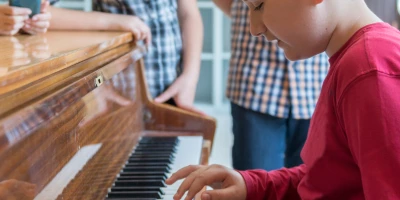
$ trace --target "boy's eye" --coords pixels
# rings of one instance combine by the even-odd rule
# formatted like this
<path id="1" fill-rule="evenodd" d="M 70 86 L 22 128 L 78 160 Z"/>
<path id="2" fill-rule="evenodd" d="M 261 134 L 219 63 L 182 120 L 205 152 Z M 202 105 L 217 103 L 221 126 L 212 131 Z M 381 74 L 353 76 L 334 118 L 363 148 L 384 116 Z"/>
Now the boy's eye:
<path id="1" fill-rule="evenodd" d="M 261 3 L 261 4 L 253 9 L 256 11 L 261 10 L 262 7 L 264 3 Z"/>

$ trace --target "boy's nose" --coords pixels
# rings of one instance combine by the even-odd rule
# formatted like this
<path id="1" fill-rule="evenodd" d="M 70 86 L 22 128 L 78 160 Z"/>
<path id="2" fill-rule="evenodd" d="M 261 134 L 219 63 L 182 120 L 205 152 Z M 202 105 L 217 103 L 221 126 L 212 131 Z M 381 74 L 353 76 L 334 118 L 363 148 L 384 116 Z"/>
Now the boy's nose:
<path id="1" fill-rule="evenodd" d="M 251 23 L 250 26 L 250 33 L 254 36 L 260 36 L 267 31 L 267 29 L 263 24 L 259 24 Z"/>

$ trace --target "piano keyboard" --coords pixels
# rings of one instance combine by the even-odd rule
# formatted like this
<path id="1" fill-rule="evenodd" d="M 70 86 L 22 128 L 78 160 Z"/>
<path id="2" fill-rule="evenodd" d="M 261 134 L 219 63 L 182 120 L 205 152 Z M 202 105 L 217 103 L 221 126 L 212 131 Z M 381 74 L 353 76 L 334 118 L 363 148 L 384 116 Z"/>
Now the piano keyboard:
<path id="1" fill-rule="evenodd" d="M 164 181 L 178 170 L 188 165 L 195 164 L 199 164 L 201 156 L 202 142 L 203 138 L 200 136 L 180 136 L 178 137 L 146 137 L 142 138 L 117 176 L 113 184 L 109 189 L 106 199 L 121 200 L 155 200 L 159 199 L 172 200 L 174 195 L 182 182 L 182 180 L 170 186 L 166 185 Z"/>

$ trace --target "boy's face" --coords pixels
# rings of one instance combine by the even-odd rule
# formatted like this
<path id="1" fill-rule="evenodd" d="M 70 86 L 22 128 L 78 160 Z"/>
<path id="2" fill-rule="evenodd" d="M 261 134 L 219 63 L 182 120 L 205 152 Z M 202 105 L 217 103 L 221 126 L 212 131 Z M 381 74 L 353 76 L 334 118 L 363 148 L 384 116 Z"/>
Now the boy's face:
<path id="1" fill-rule="evenodd" d="M 324 51 L 325 51 L 330 39 L 332 29 L 329 27 L 327 10 L 323 0 L 243 0 L 248 6 L 250 10 L 250 29 L 252 34 L 256 36 L 265 36 L 269 41 L 278 40 L 278 44 L 284 51 L 287 58 L 291 60 L 296 60 L 308 58 Z"/>

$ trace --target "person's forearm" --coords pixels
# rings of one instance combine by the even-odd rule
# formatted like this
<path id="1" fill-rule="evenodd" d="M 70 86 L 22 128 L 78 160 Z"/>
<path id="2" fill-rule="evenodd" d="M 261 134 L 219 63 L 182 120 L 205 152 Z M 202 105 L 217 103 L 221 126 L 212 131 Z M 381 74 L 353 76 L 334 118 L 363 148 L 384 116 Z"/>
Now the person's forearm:
<path id="1" fill-rule="evenodd" d="M 97 12 L 88 12 L 71 10 L 53 7 L 50 7 L 50 11 L 52 15 L 52 18 L 50 22 L 49 30 L 119 30 L 116 24 L 111 23 L 114 14 L 103 13 Z"/>
<path id="2" fill-rule="evenodd" d="M 229 17 L 231 17 L 231 8 L 233 0 L 213 0 L 213 1 L 217 7 L 219 7 L 223 12 L 223 13 Z"/>
<path id="3" fill-rule="evenodd" d="M 182 32 L 183 48 L 183 73 L 188 74 L 195 80 L 197 80 L 199 75 L 202 48 L 203 40 L 203 25 L 200 13 L 197 8 L 192 10 L 192 12 L 186 12 L 180 15 L 180 24 Z"/>
<path id="4" fill-rule="evenodd" d="M 246 183 L 247 191 L 247 200 L 260 200 L 264 199 L 273 200 L 280 200 L 284 199 L 299 200 L 301 199 L 298 193 L 297 189 L 298 185 L 304 176 L 306 171 L 306 167 L 304 164 L 297 167 L 291 168 L 284 168 L 268 172 L 263 170 L 255 170 L 239 171 L 244 179 Z"/>

